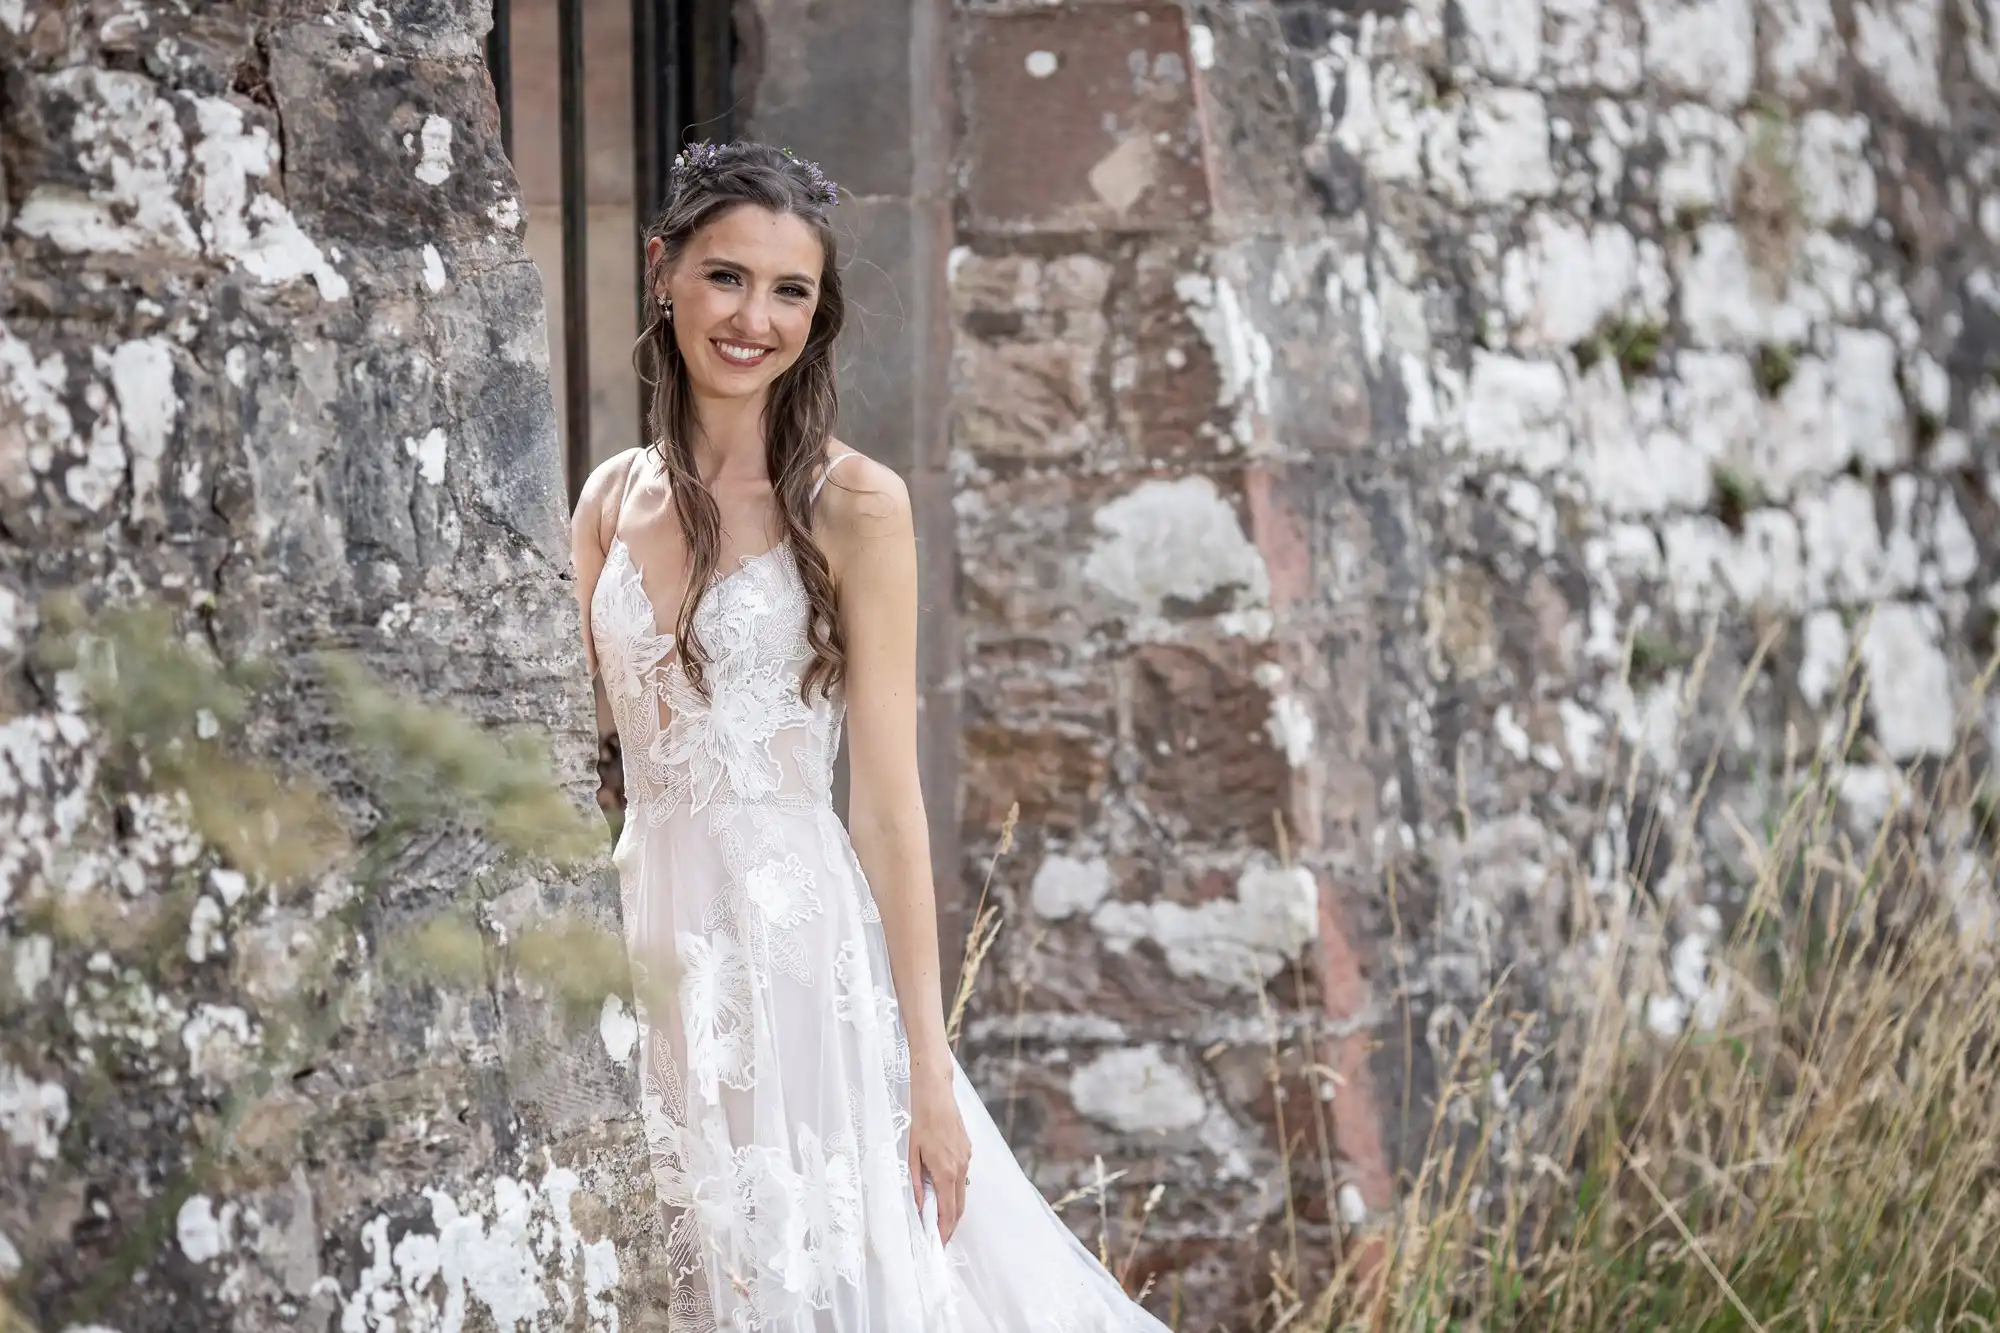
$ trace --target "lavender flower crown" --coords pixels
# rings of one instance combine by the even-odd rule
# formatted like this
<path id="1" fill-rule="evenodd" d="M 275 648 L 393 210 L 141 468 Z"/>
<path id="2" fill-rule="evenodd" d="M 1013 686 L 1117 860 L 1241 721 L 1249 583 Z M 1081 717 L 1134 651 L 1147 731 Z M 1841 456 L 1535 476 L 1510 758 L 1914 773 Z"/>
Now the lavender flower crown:
<path id="1" fill-rule="evenodd" d="M 735 146 L 702 141 L 688 146 L 673 159 L 670 171 L 672 194 L 677 197 L 705 174 L 716 168 Z M 814 198 L 830 208 L 839 204 L 838 187 L 823 172 L 818 164 L 798 157 L 788 147 L 780 151 L 786 159 L 803 169 Z"/>

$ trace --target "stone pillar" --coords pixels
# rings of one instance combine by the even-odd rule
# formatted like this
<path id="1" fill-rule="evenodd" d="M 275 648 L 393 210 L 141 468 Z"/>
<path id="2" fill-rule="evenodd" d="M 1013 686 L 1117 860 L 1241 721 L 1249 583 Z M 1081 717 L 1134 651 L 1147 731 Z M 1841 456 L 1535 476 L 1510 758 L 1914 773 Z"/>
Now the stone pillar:
<path id="1" fill-rule="evenodd" d="M 841 435 L 846 442 L 899 471 L 908 485 L 915 510 L 920 562 L 920 756 L 949 985 L 967 908 L 958 874 L 958 632 L 953 491 L 946 441 L 948 319 L 944 288 L 950 246 L 949 143 L 943 0 L 746 0 L 737 7 L 738 37 L 748 54 L 735 89 L 744 134 L 812 157 L 849 194 L 835 214 L 848 300 L 848 326 L 840 353 Z"/>
<path id="2" fill-rule="evenodd" d="M 479 5 L 156 6 L 98 13 L 32 0 L 0 10 L 0 530 L 0 997 L 0 1278 L 39 1326 L 159 1330 L 432 1326 L 446 1317 L 644 1328 L 655 1209 L 632 1109 L 629 1020 L 607 1005 L 603 1034 L 568 1035 L 537 990 L 503 972 L 465 988 L 388 976 L 383 949 L 481 876 L 479 919 L 493 938 L 517 938 L 556 911 L 612 924 L 610 886 L 501 866 L 492 838 L 448 825 L 395 852 L 367 899 L 352 866 L 305 883 L 260 879 L 192 830 L 189 808 L 127 772 L 67 678 L 42 660 L 49 595 L 74 591 L 88 608 L 157 608 L 197 657 L 265 665 L 243 718 L 161 715 L 195 738 L 240 725 L 249 754 L 328 793 L 356 837 L 377 823 L 313 656 L 331 646 L 491 727 L 530 722 L 556 734 L 558 767 L 586 809 L 592 736 L 573 607 L 540 282 L 522 245 L 523 199 L 499 146 Z M 327 1030 L 310 1042 L 280 1021 L 301 1007 Z"/>
<path id="3" fill-rule="evenodd" d="M 953 264 L 955 452 L 965 622 L 966 876 L 981 875 L 1010 802 L 1022 806 L 1014 856 L 995 879 L 1007 922 L 982 981 L 969 1040 L 975 1079 L 1051 1196 L 1089 1186 L 1098 1162 L 1124 1175 L 1109 1206 L 1114 1254 L 1133 1244 L 1132 1216 L 1153 1185 L 1162 1187 L 1129 1279 L 1192 1325 L 1238 1318 L 1274 1252 L 1292 1240 L 1321 1263 L 1337 1243 L 1332 1215 L 1386 1204 L 1390 1189 L 1367 1056 L 1374 1025 L 1356 900 L 1372 895 L 1379 592 L 1370 509 L 1372 409 L 1352 323 L 1321 298 L 1358 229 L 1325 225 L 1290 148 L 1290 92 L 1251 48 L 1220 59 L 1215 32 L 1165 3 L 980 6 L 957 20 L 962 125 L 961 249 Z M 1069 1221 L 1096 1242 L 1100 1210 L 1086 1197 Z"/>

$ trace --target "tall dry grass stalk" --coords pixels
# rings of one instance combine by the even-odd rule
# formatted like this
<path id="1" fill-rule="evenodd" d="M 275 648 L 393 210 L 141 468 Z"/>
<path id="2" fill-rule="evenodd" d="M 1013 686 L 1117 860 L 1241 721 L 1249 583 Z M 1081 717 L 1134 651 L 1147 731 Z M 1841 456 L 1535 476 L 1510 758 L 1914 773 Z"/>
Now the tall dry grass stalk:
<path id="1" fill-rule="evenodd" d="M 2000 917 L 1999 802 L 1970 732 L 1948 757 L 1909 770 L 1890 816 L 1865 830 L 1842 799 L 1843 759 L 1857 751 L 1862 690 L 1855 689 L 1846 734 L 1778 774 L 1781 807 L 1755 832 L 1729 810 L 1701 811 L 1717 767 L 1713 753 L 1670 840 L 1681 881 L 1707 900 L 1724 900 L 1699 861 L 1695 818 L 1709 812 L 1733 830 L 1752 875 L 1714 962 L 1725 1003 L 1715 1023 L 1663 1039 L 1634 1000 L 1658 968 L 1658 933 L 1643 896 L 1581 927 L 1603 947 L 1594 969 L 1545 1048 L 1498 1057 L 1511 1022 L 1506 982 L 1474 1016 L 1440 1074 L 1426 1155 L 1409 1171 L 1403 1203 L 1364 1264 L 1357 1249 L 1286 1327 L 1428 1333 L 1450 1330 L 1798 1330 L 1992 1330 L 2000 1321 Z M 1507 1109 L 1532 1067 L 1557 1094 L 1525 1139 Z M 1273 1264 L 1280 1284 L 1302 1278 L 1298 1261 L 1280 1253 Z M 1569 869 L 1573 902 L 1592 902 L 1582 866 Z"/>
<path id="2" fill-rule="evenodd" d="M 989 862 L 964 945 L 959 976 L 948 1014 L 946 1033 L 948 1045 L 955 1049 L 959 1043 L 964 1016 L 986 958 L 996 940 L 1002 923 L 998 905 L 989 901 L 993 876 L 1000 862 L 1010 852 L 1019 814 L 1019 802 L 1010 804 L 995 851 Z"/>

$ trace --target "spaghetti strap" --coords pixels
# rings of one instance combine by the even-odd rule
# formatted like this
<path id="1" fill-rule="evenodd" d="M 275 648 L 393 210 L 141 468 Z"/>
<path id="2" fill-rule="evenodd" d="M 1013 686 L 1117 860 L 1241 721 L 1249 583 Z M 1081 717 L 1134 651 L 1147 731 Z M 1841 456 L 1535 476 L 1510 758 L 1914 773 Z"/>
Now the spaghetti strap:
<path id="1" fill-rule="evenodd" d="M 818 496 L 836 467 L 850 457 L 855 456 L 855 451 L 849 450 L 830 460 L 823 468 L 820 476 L 815 483 L 809 499 L 809 504 L 816 503 Z"/>

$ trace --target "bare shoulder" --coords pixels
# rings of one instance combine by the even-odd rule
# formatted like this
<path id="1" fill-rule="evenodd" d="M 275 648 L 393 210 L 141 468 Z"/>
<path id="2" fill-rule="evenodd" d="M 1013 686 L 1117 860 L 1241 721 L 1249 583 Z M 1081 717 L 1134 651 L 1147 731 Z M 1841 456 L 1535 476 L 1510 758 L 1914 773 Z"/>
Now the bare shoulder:
<path id="1" fill-rule="evenodd" d="M 607 524 L 612 506 L 623 492 L 631 469 L 642 450 L 635 446 L 605 460 L 592 471 L 584 482 L 572 519 L 572 531 L 577 534 L 602 531 Z"/>
<path id="2" fill-rule="evenodd" d="M 886 535 L 910 528 L 911 503 L 906 485 L 897 472 L 840 442 L 831 441 L 827 456 L 840 461 L 820 494 L 821 521 L 829 537 L 837 541 Z"/>

